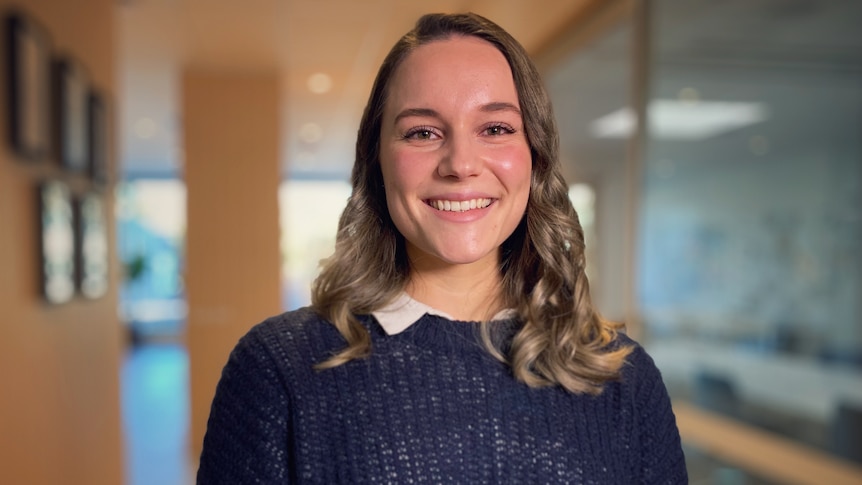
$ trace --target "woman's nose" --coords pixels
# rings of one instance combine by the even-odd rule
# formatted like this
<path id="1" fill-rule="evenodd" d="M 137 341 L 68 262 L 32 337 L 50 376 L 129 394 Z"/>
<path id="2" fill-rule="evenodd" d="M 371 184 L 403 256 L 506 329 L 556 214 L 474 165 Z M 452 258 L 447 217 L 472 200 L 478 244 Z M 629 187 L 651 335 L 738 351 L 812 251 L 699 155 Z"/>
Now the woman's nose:
<path id="1" fill-rule="evenodd" d="M 479 153 L 474 141 L 465 136 L 454 136 L 449 138 L 438 165 L 438 174 L 442 177 L 460 179 L 478 175 L 481 171 L 484 164 Z"/>

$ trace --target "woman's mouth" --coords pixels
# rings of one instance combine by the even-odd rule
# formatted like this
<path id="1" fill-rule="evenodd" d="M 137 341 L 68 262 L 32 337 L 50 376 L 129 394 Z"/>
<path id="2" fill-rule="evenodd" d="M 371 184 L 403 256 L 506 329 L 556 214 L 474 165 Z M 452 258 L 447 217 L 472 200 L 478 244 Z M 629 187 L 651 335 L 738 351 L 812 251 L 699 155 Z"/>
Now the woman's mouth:
<path id="1" fill-rule="evenodd" d="M 482 209 L 489 206 L 492 203 L 492 199 L 488 198 L 480 198 L 476 199 L 472 199 L 459 201 L 455 200 L 427 200 L 426 203 L 430 206 L 440 211 L 459 212 L 464 212 L 476 209 Z"/>

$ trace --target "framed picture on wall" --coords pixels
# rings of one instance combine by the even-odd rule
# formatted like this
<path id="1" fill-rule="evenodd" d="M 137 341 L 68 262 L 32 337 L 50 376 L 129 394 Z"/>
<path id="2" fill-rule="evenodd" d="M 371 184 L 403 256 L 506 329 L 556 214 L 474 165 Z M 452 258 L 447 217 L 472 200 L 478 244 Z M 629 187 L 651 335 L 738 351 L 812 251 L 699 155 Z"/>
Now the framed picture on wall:
<path id="1" fill-rule="evenodd" d="M 101 297 L 107 293 L 109 283 L 108 262 L 108 240 L 107 227 L 104 203 L 101 195 L 95 192 L 89 192 L 76 201 L 76 240 L 77 286 L 79 293 L 86 298 L 93 299 Z"/>
<path id="2" fill-rule="evenodd" d="M 88 103 L 88 134 L 89 138 L 88 147 L 88 171 L 91 179 L 96 187 L 103 188 L 108 184 L 108 110 L 105 99 L 99 91 L 94 89 L 89 92 Z"/>
<path id="3" fill-rule="evenodd" d="M 89 89 L 86 71 L 80 63 L 70 57 L 58 57 L 54 63 L 54 92 L 55 110 L 54 114 L 55 128 L 55 139 L 58 158 L 62 167 L 71 172 L 86 175 L 88 170 L 89 144 Z"/>
<path id="4" fill-rule="evenodd" d="M 9 141 L 13 152 L 23 159 L 38 161 L 49 157 L 52 151 L 51 112 L 51 42 L 47 31 L 31 18 L 20 12 L 12 11 L 5 18 L 7 53 L 6 59 L 8 128 Z"/>
<path id="5" fill-rule="evenodd" d="M 74 297 L 76 285 L 74 212 L 71 191 L 67 185 L 56 180 L 42 182 L 38 187 L 37 195 L 40 218 L 39 231 L 40 251 L 40 291 L 45 301 L 51 304 L 58 304 L 68 302 Z"/>

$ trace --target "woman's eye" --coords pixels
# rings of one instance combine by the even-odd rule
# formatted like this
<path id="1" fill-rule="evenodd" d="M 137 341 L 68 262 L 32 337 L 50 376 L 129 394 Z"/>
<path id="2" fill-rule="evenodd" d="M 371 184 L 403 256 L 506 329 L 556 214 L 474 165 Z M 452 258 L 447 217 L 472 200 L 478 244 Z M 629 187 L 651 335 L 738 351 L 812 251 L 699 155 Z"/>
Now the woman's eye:
<path id="1" fill-rule="evenodd" d="M 436 137 L 436 133 L 432 129 L 419 127 L 408 131 L 404 136 L 405 139 L 420 140 L 430 140 Z"/>
<path id="2" fill-rule="evenodd" d="M 514 130 L 504 125 L 493 125 L 486 128 L 484 132 L 488 135 L 495 136 L 514 133 Z"/>

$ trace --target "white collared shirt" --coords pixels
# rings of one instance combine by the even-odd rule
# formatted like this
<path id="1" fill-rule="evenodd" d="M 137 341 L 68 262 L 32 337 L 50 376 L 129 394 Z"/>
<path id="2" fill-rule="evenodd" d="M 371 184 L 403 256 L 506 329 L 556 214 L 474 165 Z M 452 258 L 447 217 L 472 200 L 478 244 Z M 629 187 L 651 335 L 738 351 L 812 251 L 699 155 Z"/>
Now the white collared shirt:
<path id="1" fill-rule="evenodd" d="M 426 314 L 438 316 L 451 320 L 458 320 L 446 313 L 416 300 L 403 291 L 399 296 L 386 306 L 372 313 L 387 335 L 394 335 L 402 332 L 411 326 Z M 517 315 L 516 311 L 512 308 L 501 310 L 491 320 L 499 320 L 511 318 Z"/>

